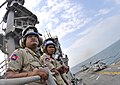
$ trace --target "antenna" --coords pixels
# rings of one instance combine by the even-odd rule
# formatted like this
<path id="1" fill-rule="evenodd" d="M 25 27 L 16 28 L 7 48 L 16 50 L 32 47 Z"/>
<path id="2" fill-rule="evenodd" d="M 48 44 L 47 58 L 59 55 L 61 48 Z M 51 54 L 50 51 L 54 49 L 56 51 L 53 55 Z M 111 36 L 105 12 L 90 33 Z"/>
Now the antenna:
<path id="1" fill-rule="evenodd" d="M 22 5 L 24 5 L 25 1 L 26 0 L 6 0 L 1 6 L 0 4 L 0 8 L 6 4 L 8 1 L 8 5 L 10 5 L 12 1 L 16 1 L 20 3 Z"/>
<path id="2" fill-rule="evenodd" d="M 52 38 L 50 31 L 49 33 L 49 37 Z"/>
<path id="3" fill-rule="evenodd" d="M 46 35 L 50 38 L 51 37 L 50 34 L 50 32 L 49 34 L 46 28 L 44 28 L 46 33 L 48 34 Z"/>
<path id="4" fill-rule="evenodd" d="M 7 0 L 1 5 L 0 4 L 0 8 L 6 4 L 7 2 Z"/>

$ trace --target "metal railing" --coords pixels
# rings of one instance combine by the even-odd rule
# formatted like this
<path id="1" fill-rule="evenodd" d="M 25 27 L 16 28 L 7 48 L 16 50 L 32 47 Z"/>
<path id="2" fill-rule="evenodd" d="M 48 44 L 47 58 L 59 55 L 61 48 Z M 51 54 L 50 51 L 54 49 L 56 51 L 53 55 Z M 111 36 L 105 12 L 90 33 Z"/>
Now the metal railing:
<path id="1" fill-rule="evenodd" d="M 22 85 L 28 83 L 34 82 L 39 80 L 42 79 L 38 76 L 33 76 L 29 77 L 25 77 L 19 78 L 5 79 L 0 79 L 0 85 Z M 47 68 L 49 67 L 45 67 L 45 70 L 49 72 L 49 76 L 47 82 L 48 85 L 56 85 L 56 84 L 49 69 Z M 3 67 L 4 66 L 8 63 L 5 64 L 1 67 L 0 68 L 1 70 Z M 4 62 L 6 61 L 4 61 L 0 63 L 1 64 Z M 3 71 L 3 70 L 2 69 L 2 71 Z"/>
<path id="2" fill-rule="evenodd" d="M 2 76 L 6 70 L 7 69 L 7 65 L 8 61 L 6 59 L 4 60 L 0 63 L 0 75 Z"/>

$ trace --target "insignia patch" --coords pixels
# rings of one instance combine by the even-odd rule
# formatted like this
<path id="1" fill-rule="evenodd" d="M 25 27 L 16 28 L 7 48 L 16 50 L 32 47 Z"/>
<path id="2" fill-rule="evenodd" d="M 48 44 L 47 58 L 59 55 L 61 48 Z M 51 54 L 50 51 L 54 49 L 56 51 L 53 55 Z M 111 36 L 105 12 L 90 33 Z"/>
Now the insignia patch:
<path id="1" fill-rule="evenodd" d="M 18 58 L 19 57 L 15 54 L 14 53 L 11 57 L 11 61 L 12 60 L 16 61 Z"/>
<path id="2" fill-rule="evenodd" d="M 45 58 L 45 61 L 50 61 L 50 58 Z"/>

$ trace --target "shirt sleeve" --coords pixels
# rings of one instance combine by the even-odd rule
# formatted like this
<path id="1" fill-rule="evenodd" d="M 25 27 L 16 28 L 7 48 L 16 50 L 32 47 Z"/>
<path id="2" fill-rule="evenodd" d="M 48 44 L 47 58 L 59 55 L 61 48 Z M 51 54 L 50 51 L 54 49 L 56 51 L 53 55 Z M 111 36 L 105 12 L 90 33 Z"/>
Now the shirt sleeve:
<path id="1" fill-rule="evenodd" d="M 40 59 L 40 60 L 42 63 L 43 64 L 47 65 L 50 70 L 54 69 L 55 67 L 51 62 L 51 58 L 45 55 L 42 55 Z"/>
<path id="2" fill-rule="evenodd" d="M 20 49 L 19 51 L 18 49 L 14 51 L 9 58 L 8 66 L 8 70 L 11 70 L 17 72 L 15 71 L 20 72 L 22 68 L 22 61 L 23 63 L 22 55 L 20 51 Z"/>

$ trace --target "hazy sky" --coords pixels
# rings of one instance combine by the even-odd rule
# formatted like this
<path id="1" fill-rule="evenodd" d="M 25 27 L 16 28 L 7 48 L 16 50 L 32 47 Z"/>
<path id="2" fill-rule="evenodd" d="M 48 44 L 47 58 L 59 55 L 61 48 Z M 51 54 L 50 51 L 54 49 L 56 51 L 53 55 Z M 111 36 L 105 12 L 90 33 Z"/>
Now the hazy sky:
<path id="1" fill-rule="evenodd" d="M 51 33 L 52 36 L 56 36 L 57 35 L 61 44 L 62 50 L 63 48 L 63 53 L 67 54 L 69 58 L 69 64 L 71 67 L 89 58 L 95 54 L 99 52 L 113 43 L 120 39 L 120 0 L 25 0 L 25 4 L 24 6 L 37 15 L 38 19 L 41 22 L 35 26 L 38 27 L 40 34 L 41 32 L 44 36 L 46 34 L 45 29 L 47 29 L 47 31 Z M 6 5 L 0 9 L 0 21 L 1 21 L 3 16 L 5 13 L 6 9 Z M 0 0 L 0 3 L 2 3 L 6 0 Z M 0 26 L 1 29 L 2 25 L 2 23 Z"/>

